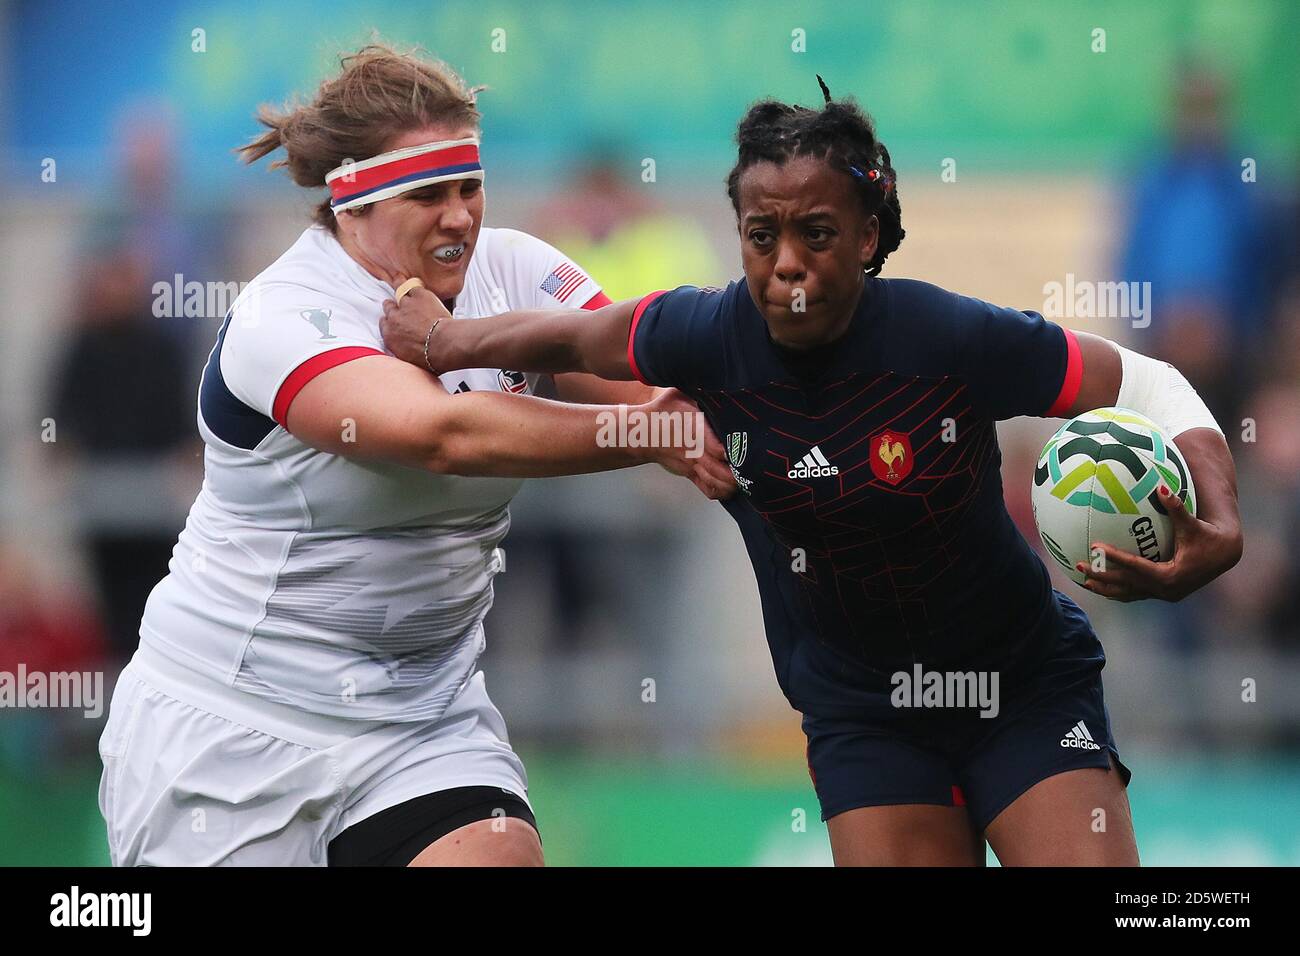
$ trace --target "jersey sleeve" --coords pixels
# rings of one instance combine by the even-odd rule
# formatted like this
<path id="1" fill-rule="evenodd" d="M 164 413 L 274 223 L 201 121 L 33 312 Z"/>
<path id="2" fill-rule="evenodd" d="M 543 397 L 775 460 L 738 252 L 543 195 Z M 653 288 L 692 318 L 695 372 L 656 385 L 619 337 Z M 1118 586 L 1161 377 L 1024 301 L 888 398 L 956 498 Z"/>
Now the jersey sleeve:
<path id="1" fill-rule="evenodd" d="M 1082 378 L 1082 360 L 1075 333 L 1032 312 L 1000 307 L 975 299 L 958 296 L 958 320 L 963 331 L 962 368 L 975 406 L 997 421 L 1020 416 L 1059 417 L 1074 403 Z"/>
<path id="2" fill-rule="evenodd" d="M 656 292 L 643 297 L 635 307 L 629 331 L 628 358 L 631 371 L 638 380 L 649 385 L 689 389 L 700 384 L 703 373 L 711 363 L 715 368 L 722 363 L 720 328 L 724 299 L 722 291 L 714 289 L 705 290 L 692 286 L 683 286 L 674 290 Z"/>
<path id="3" fill-rule="evenodd" d="M 239 401 L 284 426 L 290 404 L 307 383 L 326 370 L 364 356 L 386 354 L 380 346 L 377 329 L 371 334 L 359 316 L 335 303 L 313 301 L 310 291 L 291 288 L 263 289 L 236 302 L 220 343 L 220 370 L 226 387 Z"/>

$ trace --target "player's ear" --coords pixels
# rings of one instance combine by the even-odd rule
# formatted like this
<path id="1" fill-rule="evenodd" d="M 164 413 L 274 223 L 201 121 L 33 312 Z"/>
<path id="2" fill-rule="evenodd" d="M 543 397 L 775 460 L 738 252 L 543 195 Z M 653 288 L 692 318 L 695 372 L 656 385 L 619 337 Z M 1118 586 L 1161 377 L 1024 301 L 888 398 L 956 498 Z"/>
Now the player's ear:
<path id="1" fill-rule="evenodd" d="M 864 263 L 868 263 L 874 258 L 879 242 L 880 224 L 877 216 L 871 215 L 868 220 L 863 231 L 860 249 L 860 260 Z"/>

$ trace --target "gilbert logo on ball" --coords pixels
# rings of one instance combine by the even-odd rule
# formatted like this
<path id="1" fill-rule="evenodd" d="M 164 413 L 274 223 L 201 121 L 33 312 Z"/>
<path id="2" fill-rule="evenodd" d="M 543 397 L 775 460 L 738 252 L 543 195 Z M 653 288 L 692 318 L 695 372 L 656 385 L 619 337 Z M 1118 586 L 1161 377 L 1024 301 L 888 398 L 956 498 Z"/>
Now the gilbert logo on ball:
<path id="1" fill-rule="evenodd" d="M 1089 545 L 1096 540 L 1154 561 L 1168 561 L 1174 554 L 1173 524 L 1155 491 L 1162 482 L 1181 499 L 1190 514 L 1196 513 L 1193 483 L 1184 458 L 1174 443 L 1155 422 L 1130 408 L 1110 407 L 1089 411 L 1065 423 L 1045 445 L 1036 464 L 1031 495 L 1036 524 L 1045 548 L 1072 579 L 1081 584 L 1087 578 L 1075 568 L 1076 562 L 1093 563 Z"/>

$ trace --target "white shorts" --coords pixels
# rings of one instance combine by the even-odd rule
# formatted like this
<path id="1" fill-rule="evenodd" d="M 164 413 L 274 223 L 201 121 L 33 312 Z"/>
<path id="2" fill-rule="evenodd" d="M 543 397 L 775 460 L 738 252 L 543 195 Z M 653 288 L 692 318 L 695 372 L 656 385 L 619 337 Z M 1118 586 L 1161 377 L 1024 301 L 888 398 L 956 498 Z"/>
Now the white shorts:
<path id="1" fill-rule="evenodd" d="M 522 763 L 509 746 L 503 719 L 487 695 L 482 672 L 476 672 L 437 722 L 364 723 L 309 714 L 196 677 L 183 678 L 174 667 L 145 652 L 138 652 L 118 680 L 99 747 L 104 767 L 98 801 L 107 825 L 111 861 L 114 866 L 326 865 L 328 843 L 349 827 L 381 811 L 424 794 L 466 786 L 497 786 L 527 800 L 527 779 Z"/>

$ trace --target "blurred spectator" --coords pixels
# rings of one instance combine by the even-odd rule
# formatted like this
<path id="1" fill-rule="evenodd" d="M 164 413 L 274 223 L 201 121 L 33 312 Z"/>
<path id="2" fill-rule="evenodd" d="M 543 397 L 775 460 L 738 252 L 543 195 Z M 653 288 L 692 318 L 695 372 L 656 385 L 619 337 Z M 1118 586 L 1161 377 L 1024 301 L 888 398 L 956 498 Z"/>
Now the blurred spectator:
<path id="1" fill-rule="evenodd" d="M 1234 371 L 1244 395 L 1234 419 L 1220 419 L 1237 461 L 1240 508 L 1246 545 L 1241 563 L 1207 588 L 1172 608 L 1168 617 L 1176 630 L 1229 647 L 1261 639 L 1281 650 L 1300 651 L 1300 566 L 1290 554 L 1290 544 L 1300 533 L 1300 280 L 1292 280 L 1277 298 L 1277 309 L 1259 341 L 1258 362 Z"/>
<path id="2" fill-rule="evenodd" d="M 673 215 L 660 209 L 655 201 L 656 183 L 629 182 L 624 170 L 640 170 L 634 163 L 617 161 L 612 150 L 597 148 L 571 181 L 541 207 L 534 233 L 557 246 L 596 279 L 614 301 L 684 284 L 710 285 L 732 278 L 724 272 L 707 234 L 694 219 Z"/>
<path id="3" fill-rule="evenodd" d="M 102 630 L 87 601 L 60 585 L 57 596 L 51 594 L 46 579 L 24 556 L 17 543 L 0 539 L 0 671 L 16 673 L 19 664 L 24 664 L 28 672 L 55 672 L 91 670 L 103 663 L 106 649 Z"/>
<path id="4" fill-rule="evenodd" d="M 1242 160 L 1250 153 L 1228 142 L 1225 82 L 1215 72 L 1203 66 L 1189 65 L 1177 76 L 1171 140 L 1135 178 L 1119 267 L 1122 280 L 1151 283 L 1152 324 L 1137 347 L 1178 367 L 1205 398 L 1210 408 L 1225 420 L 1235 420 L 1247 379 L 1242 367 L 1254 351 L 1267 312 L 1272 270 L 1269 231 L 1256 183 L 1243 181 Z"/>
<path id="5" fill-rule="evenodd" d="M 1246 410 L 1257 426 L 1256 442 L 1244 444 L 1246 461 L 1242 469 L 1240 491 L 1243 502 L 1246 547 L 1241 566 L 1220 579 L 1224 618 L 1259 622 L 1272 644 L 1300 651 L 1300 564 L 1289 551 L 1300 532 L 1300 374 L 1287 380 L 1266 381 L 1247 399 Z M 1300 314 L 1292 319 L 1300 327 Z"/>
<path id="6" fill-rule="evenodd" d="M 654 198 L 655 184 L 628 180 L 624 170 L 639 170 L 635 163 L 617 160 L 614 150 L 597 145 L 583 154 L 592 157 L 580 166 L 574 178 L 539 208 L 532 232 L 557 247 L 588 272 L 614 301 L 690 283 L 705 285 L 726 280 L 708 235 L 693 218 L 676 216 L 660 210 Z M 611 576 L 611 568 L 651 568 L 664 557 L 645 548 L 646 536 L 641 529 L 621 540 L 619 532 L 582 527 L 560 528 L 554 523 L 532 535 L 518 526 L 512 535 L 512 549 L 521 564 L 535 564 L 546 577 L 551 602 L 559 613 L 547 629 L 563 647 L 574 648 L 584 644 L 588 633 L 602 630 L 601 622 L 618 619 L 611 606 L 623 607 L 622 616 L 638 619 L 637 611 L 627 611 L 626 583 Z M 627 480 L 641 482 L 644 493 L 654 493 L 639 475 L 629 475 Z"/>
<path id="7" fill-rule="evenodd" d="M 228 234 L 224 215 L 180 204 L 176 123 L 173 109 L 164 101 L 147 100 L 134 103 L 121 114 L 114 135 L 120 181 L 118 196 L 97 225 L 96 240 L 109 244 L 121 244 L 130 249 L 142 265 L 145 287 L 151 289 L 155 283 L 180 284 L 223 280 L 224 251 L 222 237 Z M 182 347 L 183 365 L 191 385 L 196 387 L 200 370 L 223 314 L 167 321 L 165 329 Z"/>
<path id="8" fill-rule="evenodd" d="M 0 538 L 0 670 L 16 682 L 19 674 L 99 671 L 107 655 L 102 630 L 86 602 L 67 587 L 60 587 L 57 594 L 42 584 L 49 579 L 27 559 L 17 543 Z M 56 713 L 24 709 L 0 710 L 0 756 L 27 772 L 52 763 L 54 744 L 62 742 Z"/>
<path id="9" fill-rule="evenodd" d="M 194 396 L 189 387 L 180 344 L 151 313 L 142 263 L 133 253 L 121 247 L 101 253 L 83 268 L 84 284 L 77 299 L 82 306 L 53 378 L 56 448 L 73 468 L 76 492 L 71 503 L 76 512 L 98 586 L 113 654 L 122 661 L 133 652 L 145 599 L 154 585 L 165 575 L 173 543 L 197 483 L 183 491 L 174 487 L 177 460 L 197 454 Z"/>

